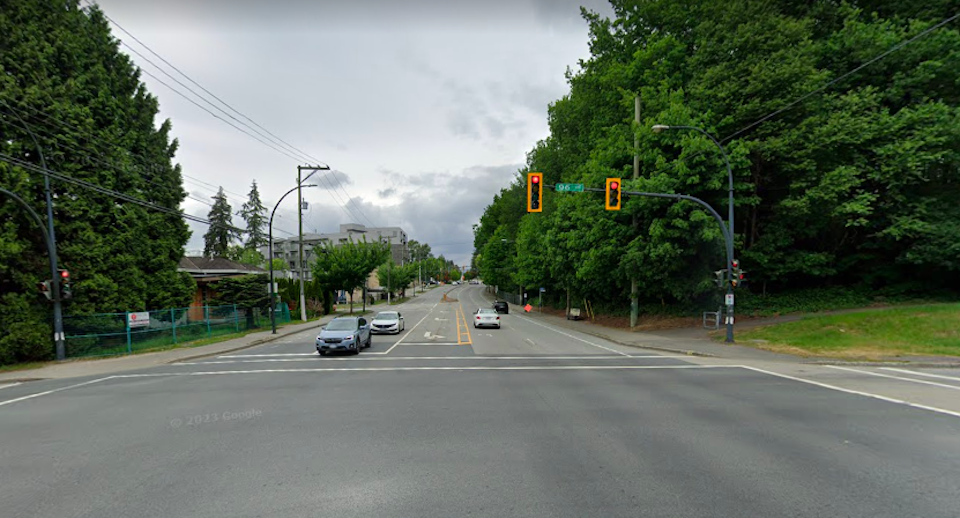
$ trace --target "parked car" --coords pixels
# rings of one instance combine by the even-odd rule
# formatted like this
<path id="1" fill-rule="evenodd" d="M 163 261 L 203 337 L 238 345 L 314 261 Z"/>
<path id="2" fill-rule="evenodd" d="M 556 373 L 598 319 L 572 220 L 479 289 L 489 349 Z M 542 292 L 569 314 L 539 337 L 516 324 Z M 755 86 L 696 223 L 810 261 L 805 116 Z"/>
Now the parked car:
<path id="1" fill-rule="evenodd" d="M 503 301 L 497 301 L 493 303 L 492 308 L 498 313 L 509 314 L 509 307 L 507 302 Z"/>
<path id="2" fill-rule="evenodd" d="M 499 314 L 494 309 L 484 308 L 480 308 L 475 312 L 474 327 L 478 328 L 482 326 L 492 326 L 499 329 L 501 327 Z"/>
<path id="3" fill-rule="evenodd" d="M 384 333 L 391 333 L 398 334 L 404 330 L 405 326 L 403 318 L 399 312 L 391 311 L 384 311 L 377 314 L 371 323 L 371 332 L 375 334 Z"/>
<path id="4" fill-rule="evenodd" d="M 351 352 L 358 355 L 362 348 L 368 348 L 372 345 L 371 326 L 364 317 L 338 317 L 329 322 L 321 331 L 316 340 L 316 347 L 319 354 L 323 356 L 333 352 Z"/>

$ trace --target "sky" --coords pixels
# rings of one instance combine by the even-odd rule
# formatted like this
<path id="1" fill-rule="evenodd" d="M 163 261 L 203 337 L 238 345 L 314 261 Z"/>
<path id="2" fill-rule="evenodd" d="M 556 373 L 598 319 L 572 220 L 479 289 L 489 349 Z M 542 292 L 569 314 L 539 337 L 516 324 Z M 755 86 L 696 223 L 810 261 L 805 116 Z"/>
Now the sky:
<path id="1" fill-rule="evenodd" d="M 580 6 L 609 17 L 613 13 L 605 0 L 394 1 L 390 0 L 313 1 L 183 0 L 99 0 L 100 8 L 116 23 L 111 28 L 123 51 L 145 72 L 141 78 L 160 103 L 158 122 L 170 118 L 180 148 L 174 160 L 183 167 L 184 186 L 191 195 L 182 206 L 187 213 L 206 218 L 216 190 L 222 185 L 236 214 L 255 180 L 268 211 L 297 183 L 297 165 L 324 164 L 332 168 L 309 179 L 318 186 L 302 190 L 309 207 L 304 212 L 304 232 L 336 232 L 342 223 L 402 227 L 411 239 L 430 244 L 433 251 L 466 266 L 473 252 L 473 227 L 495 195 L 513 180 L 535 143 L 548 135 L 547 106 L 570 91 L 564 74 L 589 56 L 587 24 L 580 15 Z M 279 207 L 273 224 L 276 238 L 297 233 L 297 199 L 290 194 Z M 189 255 L 202 250 L 205 224 L 190 223 L 193 234 L 186 248 Z M 266 142 L 282 140 L 271 147 L 231 127 L 228 122 Z M 231 111 L 201 89 L 198 84 L 237 111 Z M 188 88 L 215 103 L 223 113 L 190 92 Z M 150 49 L 189 78 L 183 76 L 152 54 Z M 238 214 L 233 224 L 244 226 Z M 171 73 L 182 85 L 160 71 Z"/>

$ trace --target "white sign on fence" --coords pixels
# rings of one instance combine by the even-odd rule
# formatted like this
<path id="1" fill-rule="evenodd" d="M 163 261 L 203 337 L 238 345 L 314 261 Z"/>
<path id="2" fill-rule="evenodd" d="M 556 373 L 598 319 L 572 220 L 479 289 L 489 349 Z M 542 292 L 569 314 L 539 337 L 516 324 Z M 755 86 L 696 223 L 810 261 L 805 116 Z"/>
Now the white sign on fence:
<path id="1" fill-rule="evenodd" d="M 133 312 L 128 314 L 128 327 L 132 328 L 137 327 L 142 327 L 149 326 L 150 322 L 150 312 Z"/>

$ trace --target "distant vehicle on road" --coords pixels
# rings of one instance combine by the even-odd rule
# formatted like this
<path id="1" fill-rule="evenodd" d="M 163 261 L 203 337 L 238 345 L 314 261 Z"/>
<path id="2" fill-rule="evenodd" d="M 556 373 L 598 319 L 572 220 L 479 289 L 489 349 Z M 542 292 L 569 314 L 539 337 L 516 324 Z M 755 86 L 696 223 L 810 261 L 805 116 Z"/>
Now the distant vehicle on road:
<path id="1" fill-rule="evenodd" d="M 371 327 L 364 317 L 338 317 L 329 322 L 321 331 L 316 340 L 316 347 L 319 354 L 325 356 L 333 352 L 350 352 L 354 354 L 359 354 L 361 348 L 368 348 L 372 345 Z"/>
<path id="2" fill-rule="evenodd" d="M 494 309 L 480 308 L 475 312 L 474 327 L 477 328 L 484 326 L 491 326 L 500 329 L 501 326 L 499 314 Z"/>
<path id="3" fill-rule="evenodd" d="M 469 281 L 469 284 L 474 285 L 478 285 L 479 283 L 479 281 L 474 279 Z"/>
<path id="4" fill-rule="evenodd" d="M 391 311 L 384 311 L 377 314 L 371 323 L 371 332 L 375 334 L 384 333 L 391 333 L 398 334 L 405 329 L 404 319 L 399 312 Z"/>
<path id="5" fill-rule="evenodd" d="M 497 301 L 493 303 L 492 308 L 498 313 L 509 314 L 509 307 L 507 302 L 503 301 Z"/>

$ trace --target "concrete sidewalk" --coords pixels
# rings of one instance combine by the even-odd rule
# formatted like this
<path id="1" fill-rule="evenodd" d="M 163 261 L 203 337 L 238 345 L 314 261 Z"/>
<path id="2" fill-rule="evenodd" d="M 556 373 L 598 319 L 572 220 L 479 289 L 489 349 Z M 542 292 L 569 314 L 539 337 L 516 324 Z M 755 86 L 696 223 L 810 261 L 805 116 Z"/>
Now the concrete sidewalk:
<path id="1" fill-rule="evenodd" d="M 46 379 L 57 379 L 112 374 L 117 372 L 147 368 L 172 363 L 228 353 L 266 343 L 288 336 L 315 330 L 338 315 L 328 315 L 318 319 L 298 324 L 288 324 L 278 328 L 275 336 L 270 329 L 248 334 L 244 336 L 204 346 L 179 348 L 156 352 L 95 359 L 79 359 L 60 362 L 53 362 L 41 368 L 0 373 L 0 383 Z M 308 336 L 305 340 L 311 340 Z"/>

